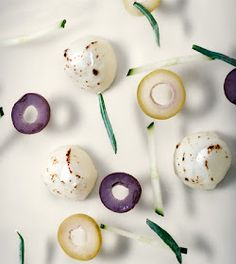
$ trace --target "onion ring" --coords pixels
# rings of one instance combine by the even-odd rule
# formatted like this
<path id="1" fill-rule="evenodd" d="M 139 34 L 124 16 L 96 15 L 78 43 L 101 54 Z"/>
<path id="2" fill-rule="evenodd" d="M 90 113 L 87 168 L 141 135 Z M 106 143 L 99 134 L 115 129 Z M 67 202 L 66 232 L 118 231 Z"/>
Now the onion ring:
<path id="1" fill-rule="evenodd" d="M 103 179 L 100 186 L 99 191 L 100 198 L 105 207 L 106 207 L 112 211 L 119 213 L 123 213 L 128 211 L 135 207 L 139 200 L 142 192 L 141 186 L 137 179 L 127 173 L 117 172 L 115 173 L 110 174 Z M 124 198 L 125 199 L 120 200 L 114 197 L 112 193 L 112 188 L 117 185 L 120 185 L 126 187 L 129 191 L 128 195 Z"/>
<path id="2" fill-rule="evenodd" d="M 17 131 L 24 134 L 34 134 L 40 132 L 41 130 L 45 128 L 49 121 L 50 117 L 50 107 L 46 99 L 42 96 L 38 94 L 34 93 L 27 93 L 17 101 L 14 105 L 12 109 L 11 116 L 13 124 Z M 27 122 L 24 117 L 24 114 L 26 110 L 29 106 L 34 106 L 37 111 L 37 116 L 36 120 L 32 123 Z"/>

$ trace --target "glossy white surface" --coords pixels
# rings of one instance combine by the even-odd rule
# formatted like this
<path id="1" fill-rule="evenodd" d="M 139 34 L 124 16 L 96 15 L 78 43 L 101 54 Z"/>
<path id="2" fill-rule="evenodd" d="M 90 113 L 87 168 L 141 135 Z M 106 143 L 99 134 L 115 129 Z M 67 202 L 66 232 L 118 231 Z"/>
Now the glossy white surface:
<path id="1" fill-rule="evenodd" d="M 52 26 L 65 17 L 68 21 L 65 29 L 43 39 L 19 46 L 0 49 L 0 105 L 4 106 L 5 116 L 0 122 L 0 169 L 1 173 L 0 196 L 1 223 L 0 234 L 1 264 L 18 263 L 18 239 L 15 233 L 16 228 L 24 235 L 26 243 L 26 263 L 41 264 L 72 264 L 79 263 L 64 254 L 56 241 L 57 229 L 62 220 L 74 213 L 87 213 L 101 222 L 153 237 L 155 236 L 144 223 L 147 217 L 157 222 L 171 233 L 181 245 L 189 247 L 189 254 L 183 258 L 185 264 L 235 264 L 236 254 L 235 248 L 236 240 L 235 228 L 236 210 L 234 203 L 236 196 L 235 159 L 236 151 L 236 118 L 235 105 L 228 102 L 223 93 L 223 84 L 225 76 L 233 67 L 217 61 L 191 64 L 172 67 L 183 79 L 187 93 L 187 100 L 183 111 L 173 118 L 156 123 L 157 164 L 160 172 L 164 196 L 165 218 L 160 218 L 153 213 L 145 126 L 152 121 L 144 116 L 136 101 L 136 90 L 142 74 L 126 78 L 127 68 L 174 56 L 196 54 L 190 49 L 193 43 L 236 57 L 235 12 L 236 4 L 235 0 L 224 1 L 220 0 L 199 1 L 167 0 L 162 2 L 159 9 L 153 12 L 159 23 L 161 34 L 161 49 L 157 48 L 153 33 L 145 18 L 131 16 L 125 9 L 121 0 L 21 0 L 1 0 L 0 5 L 0 24 L 1 38 L 14 36 L 32 32 Z M 110 41 L 115 50 L 118 60 L 118 75 L 111 88 L 104 95 L 107 107 L 118 142 L 118 154 L 114 155 L 106 134 L 99 112 L 97 96 L 77 89 L 64 72 L 64 50 L 72 41 L 88 35 L 98 35 Z M 233 166 L 227 176 L 214 191 L 205 192 L 189 189 L 174 175 L 173 156 L 176 144 L 185 136 L 196 131 L 217 131 L 229 146 L 233 156 Z M 89 197 L 83 202 L 68 201 L 52 196 L 44 186 L 42 178 L 49 154 L 58 147 L 69 144 L 79 145 L 90 154 L 98 170 L 99 177 L 95 188 Z M 164 251 L 112 235 L 103 231 L 103 245 L 100 255 L 89 263 L 98 264 L 162 263 L 169 264 L 177 263 L 172 253 Z M 118 215 L 106 209 L 98 199 L 98 188 L 102 178 L 113 171 L 124 171 L 138 177 L 143 188 L 143 195 L 138 205 L 126 214 Z M 52 117 L 48 126 L 40 133 L 30 136 L 20 134 L 15 131 L 10 120 L 11 106 L 26 92 L 38 92 L 47 98 L 52 109 Z"/>
<path id="2" fill-rule="evenodd" d="M 92 160 L 88 154 L 82 149 L 78 146 L 73 146 L 64 146 L 60 147 L 51 153 L 48 159 L 48 164 L 44 171 L 43 180 L 48 189 L 55 195 L 60 197 L 67 198 L 74 200 L 84 200 L 90 193 L 94 187 L 97 179 L 97 171 Z"/>

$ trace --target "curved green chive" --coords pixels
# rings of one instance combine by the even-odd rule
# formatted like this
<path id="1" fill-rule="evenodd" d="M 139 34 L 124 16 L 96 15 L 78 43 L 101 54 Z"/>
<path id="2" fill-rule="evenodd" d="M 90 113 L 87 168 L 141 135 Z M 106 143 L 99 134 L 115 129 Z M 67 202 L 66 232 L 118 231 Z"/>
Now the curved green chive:
<path id="1" fill-rule="evenodd" d="M 17 231 L 18 236 L 20 241 L 19 248 L 19 254 L 20 264 L 24 264 L 24 251 L 25 247 L 24 243 L 24 239 L 21 234 Z"/>
<path id="2" fill-rule="evenodd" d="M 160 34 L 159 27 L 157 22 L 151 13 L 141 4 L 137 2 L 134 2 L 133 6 L 137 8 L 148 20 L 152 27 L 155 35 L 156 41 L 158 46 L 160 47 Z"/>
<path id="3" fill-rule="evenodd" d="M 160 227 L 160 226 L 148 219 L 147 218 L 146 222 L 149 227 L 166 243 L 171 249 L 174 252 L 179 263 L 182 263 L 182 257 L 181 253 L 186 254 L 187 254 L 187 250 L 186 248 L 182 248 L 178 246 L 178 245 L 171 235 L 166 231 Z"/>
<path id="4" fill-rule="evenodd" d="M 208 50 L 204 48 L 197 45 L 193 45 L 192 48 L 192 49 L 197 51 L 206 56 L 207 56 L 213 60 L 217 59 L 225 62 L 231 65 L 236 66 L 236 59 L 230 57 L 221 53 L 216 52 Z"/>
<path id="5" fill-rule="evenodd" d="M 115 154 L 117 153 L 117 145 L 115 136 L 107 113 L 104 99 L 102 94 L 100 92 L 98 95 L 99 99 L 100 113 L 101 113 L 104 124 L 109 138 L 113 149 Z"/>

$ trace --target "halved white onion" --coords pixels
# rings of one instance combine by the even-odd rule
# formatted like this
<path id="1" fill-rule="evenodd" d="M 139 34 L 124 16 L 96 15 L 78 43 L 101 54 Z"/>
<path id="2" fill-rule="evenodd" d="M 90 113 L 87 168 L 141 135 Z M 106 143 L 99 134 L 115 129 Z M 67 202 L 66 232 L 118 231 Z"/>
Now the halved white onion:
<path id="1" fill-rule="evenodd" d="M 184 105 L 186 95 L 184 86 L 179 76 L 175 73 L 168 70 L 161 69 L 154 71 L 144 77 L 141 81 L 138 87 L 137 96 L 138 102 L 140 106 L 144 113 L 153 118 L 158 119 L 167 119 L 175 115 L 181 110 Z"/>
<path id="2" fill-rule="evenodd" d="M 134 2 L 137 2 L 141 4 L 147 9 L 151 12 L 159 6 L 160 2 L 160 0 L 128 0 L 123 0 L 123 2 L 127 11 L 132 15 L 139 16 L 143 14 L 138 10 L 138 9 L 133 6 Z"/>
<path id="3" fill-rule="evenodd" d="M 102 243 L 102 237 L 100 229 L 98 225 L 94 219 L 89 216 L 85 214 L 75 214 L 65 219 L 60 225 L 58 231 L 58 241 L 61 247 L 66 254 L 75 259 L 80 260 L 89 260 L 95 257 L 99 253 Z"/>
<path id="4" fill-rule="evenodd" d="M 186 137 L 178 144 L 177 144 L 174 156 L 174 166 L 176 174 L 181 180 L 185 184 L 192 188 L 204 189 L 208 190 L 210 189 L 214 189 L 219 182 L 223 180 L 228 171 L 230 167 L 232 158 L 230 150 L 227 145 L 223 140 L 219 138 L 217 134 L 212 132 L 199 132 Z"/>
<path id="5" fill-rule="evenodd" d="M 75 41 L 64 51 L 65 66 L 65 70 L 69 76 L 75 83 L 80 88 L 91 92 L 98 93 L 102 92 L 109 88 L 115 77 L 116 76 L 117 64 L 116 56 L 113 48 L 110 43 L 106 40 L 102 38 L 94 36 L 87 36 L 89 37 L 82 38 Z"/>

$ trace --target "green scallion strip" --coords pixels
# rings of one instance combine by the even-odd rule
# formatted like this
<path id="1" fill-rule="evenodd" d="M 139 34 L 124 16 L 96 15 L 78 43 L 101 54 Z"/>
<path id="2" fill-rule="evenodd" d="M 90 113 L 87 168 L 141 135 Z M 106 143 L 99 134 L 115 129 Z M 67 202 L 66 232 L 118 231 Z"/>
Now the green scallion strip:
<path id="1" fill-rule="evenodd" d="M 127 76 L 129 76 L 137 74 L 144 72 L 149 71 L 160 68 L 167 67 L 179 64 L 189 63 L 201 61 L 208 61 L 213 59 L 203 55 L 187 55 L 189 56 L 184 56 L 171 58 L 159 61 L 145 65 L 133 68 L 130 68 L 127 74 Z"/>
<path id="2" fill-rule="evenodd" d="M 125 230 L 115 227 L 103 224 L 100 224 L 100 228 L 107 231 L 112 233 L 118 235 L 134 240 L 135 240 L 142 243 L 162 249 L 168 249 L 168 247 L 166 244 L 159 240 L 154 239 L 150 237 L 137 234 L 133 233 L 129 231 Z M 180 248 L 182 254 L 187 254 L 187 249 L 185 248 Z"/>
<path id="3" fill-rule="evenodd" d="M 98 95 L 99 99 L 99 103 L 100 111 L 105 127 L 109 138 L 113 149 L 115 154 L 117 153 L 117 145 L 115 136 L 113 132 L 112 126 L 109 119 L 106 109 L 105 102 L 102 93 L 99 93 Z"/>
<path id="4" fill-rule="evenodd" d="M 25 249 L 24 238 L 22 236 L 18 231 L 16 231 L 19 237 L 20 242 L 19 247 L 19 254 L 20 264 L 24 264 L 24 255 L 25 251 L 24 253 Z"/>
<path id="5" fill-rule="evenodd" d="M 192 49 L 197 51 L 206 56 L 207 56 L 213 60 L 215 60 L 215 59 L 223 61 L 231 65 L 236 66 L 236 59 L 232 58 L 221 53 L 216 52 L 208 50 L 204 48 L 197 45 L 193 45 L 192 48 Z"/>
<path id="6" fill-rule="evenodd" d="M 2 107 L 0 107 L 0 119 L 3 115 L 4 117 L 4 112 Z"/>
<path id="7" fill-rule="evenodd" d="M 155 125 L 153 121 L 147 128 L 148 142 L 148 147 L 150 159 L 150 172 L 152 187 L 153 191 L 154 211 L 159 215 L 164 216 L 164 212 L 163 205 L 161 189 L 160 182 L 160 177 L 158 171 L 157 172 L 156 162 L 155 133 Z"/>
<path id="8" fill-rule="evenodd" d="M 65 19 L 63 19 L 60 24 L 61 29 L 62 28 L 66 28 L 65 27 L 67 20 Z"/>
<path id="9" fill-rule="evenodd" d="M 148 219 L 147 218 L 146 222 L 149 227 L 164 241 L 171 249 L 174 252 L 179 263 L 182 263 L 182 257 L 181 253 L 186 254 L 187 254 L 187 250 L 188 249 L 179 247 L 175 240 L 172 237 L 169 233 L 160 227 L 160 226 Z"/>
<path id="10" fill-rule="evenodd" d="M 157 22 L 151 13 L 141 4 L 137 2 L 134 2 L 133 6 L 137 8 L 148 20 L 152 27 L 155 34 L 156 41 L 158 46 L 160 47 L 160 34 L 159 27 Z"/>

